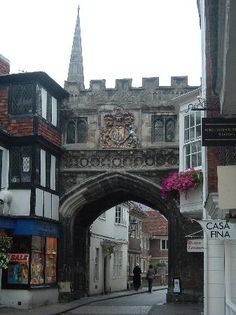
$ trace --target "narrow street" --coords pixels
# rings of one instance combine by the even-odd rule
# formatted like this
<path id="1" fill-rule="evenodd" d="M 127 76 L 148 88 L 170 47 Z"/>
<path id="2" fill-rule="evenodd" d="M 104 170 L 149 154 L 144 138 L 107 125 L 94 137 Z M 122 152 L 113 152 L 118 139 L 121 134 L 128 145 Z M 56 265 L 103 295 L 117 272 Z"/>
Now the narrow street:
<path id="1" fill-rule="evenodd" d="M 71 314 L 96 315 L 147 315 L 152 315 L 156 314 L 167 315 L 201 315 L 202 309 L 202 305 L 194 305 L 190 304 L 186 305 L 165 305 L 166 297 L 166 290 L 158 290 L 160 291 L 155 291 L 151 294 L 147 292 L 147 293 L 138 294 L 130 296 L 126 296 L 94 303 L 80 307 L 62 314 L 73 315 Z"/>

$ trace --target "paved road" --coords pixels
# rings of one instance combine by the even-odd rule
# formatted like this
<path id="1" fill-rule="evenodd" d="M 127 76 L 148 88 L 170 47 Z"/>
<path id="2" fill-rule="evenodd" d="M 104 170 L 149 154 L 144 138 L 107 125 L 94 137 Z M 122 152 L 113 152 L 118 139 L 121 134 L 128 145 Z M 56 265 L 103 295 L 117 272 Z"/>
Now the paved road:
<path id="1" fill-rule="evenodd" d="M 165 303 L 166 297 L 166 290 L 162 290 L 160 291 L 156 291 L 152 293 L 144 293 L 136 295 L 131 296 L 127 296 L 109 300 L 93 303 L 93 304 L 81 307 L 69 312 L 64 314 L 73 315 L 77 314 L 84 315 L 148 315 L 153 305 L 161 304 Z"/>
<path id="2" fill-rule="evenodd" d="M 70 315 L 74 315 L 78 314 L 83 315 L 158 315 L 156 314 L 165 315 L 200 315 L 202 311 L 202 306 L 189 304 L 187 305 L 165 304 L 166 298 L 166 290 L 162 290 L 160 291 L 156 291 L 151 294 L 147 293 L 131 296 L 122 297 L 115 299 L 98 302 L 85 306 L 75 309 L 64 314 Z"/>

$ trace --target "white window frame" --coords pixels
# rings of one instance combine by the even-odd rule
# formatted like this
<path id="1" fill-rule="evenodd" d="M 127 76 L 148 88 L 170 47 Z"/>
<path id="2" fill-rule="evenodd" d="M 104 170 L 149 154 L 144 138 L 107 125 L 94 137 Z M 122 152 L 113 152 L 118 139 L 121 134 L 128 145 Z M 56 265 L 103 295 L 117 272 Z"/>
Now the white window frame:
<path id="1" fill-rule="evenodd" d="M 58 112 L 57 114 L 58 108 L 57 99 L 53 97 L 52 98 L 52 119 L 51 123 L 55 126 L 57 126 L 57 124 L 58 116 L 57 118 Z"/>
<path id="2" fill-rule="evenodd" d="M 168 250 L 168 239 L 160 239 L 160 250 Z M 164 243 L 164 247 L 163 245 Z"/>
<path id="3" fill-rule="evenodd" d="M 53 155 L 51 155 L 51 162 L 50 177 L 50 187 L 52 190 L 56 190 L 56 157 Z"/>
<path id="4" fill-rule="evenodd" d="M 118 224 L 122 225 L 126 225 L 127 221 L 126 223 L 126 208 L 122 207 L 121 205 L 117 205 L 115 208 L 115 223 Z"/>
<path id="5" fill-rule="evenodd" d="M 202 164 L 201 157 L 202 153 L 201 144 L 201 112 L 199 111 L 190 111 L 184 115 L 183 116 L 183 165 L 184 169 L 193 168 L 193 167 L 196 169 L 201 168 Z M 187 127 L 185 123 L 187 117 L 188 121 L 188 125 Z M 187 164 L 187 157 L 189 157 L 189 161 Z M 195 158 L 196 162 L 195 164 L 194 160 Z"/>

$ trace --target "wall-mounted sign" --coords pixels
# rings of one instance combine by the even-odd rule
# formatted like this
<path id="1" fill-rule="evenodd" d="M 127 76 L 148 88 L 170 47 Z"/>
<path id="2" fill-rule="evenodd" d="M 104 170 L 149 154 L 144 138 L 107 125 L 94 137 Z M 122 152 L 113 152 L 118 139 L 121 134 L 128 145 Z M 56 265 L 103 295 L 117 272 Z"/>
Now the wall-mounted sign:
<path id="1" fill-rule="evenodd" d="M 203 118 L 202 121 L 202 145 L 205 146 L 222 146 L 226 145 L 228 146 L 233 145 L 231 146 L 236 145 L 236 119 L 234 118 L 227 119 L 223 118 Z"/>
<path id="2" fill-rule="evenodd" d="M 173 292 L 178 294 L 181 293 L 180 278 L 173 278 Z"/>
<path id="3" fill-rule="evenodd" d="M 236 239 L 236 224 L 234 223 L 229 222 L 225 220 L 201 220 L 203 221 L 198 221 L 199 223 L 203 228 L 207 234 L 208 238 L 213 239 L 219 239 L 223 240 L 232 239 Z"/>
<path id="4" fill-rule="evenodd" d="M 189 239 L 187 242 L 187 252 L 203 252 L 204 250 L 203 243 L 203 239 Z"/>

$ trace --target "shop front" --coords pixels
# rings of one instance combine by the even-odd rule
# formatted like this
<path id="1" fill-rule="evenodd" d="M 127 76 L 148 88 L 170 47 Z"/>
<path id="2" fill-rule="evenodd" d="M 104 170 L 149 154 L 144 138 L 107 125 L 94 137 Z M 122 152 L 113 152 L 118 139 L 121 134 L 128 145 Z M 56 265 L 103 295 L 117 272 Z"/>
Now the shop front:
<path id="1" fill-rule="evenodd" d="M 30 219 L 0 218 L 0 229 L 7 235 L 12 238 L 12 244 L 9 256 L 8 268 L 2 270 L 0 297 L 0 303 L 10 306 L 21 308 L 29 308 L 41 305 L 57 302 L 58 298 L 57 277 L 57 267 L 58 245 L 58 241 L 60 233 L 60 229 L 58 223 L 46 222 L 41 220 L 29 218 Z"/>

